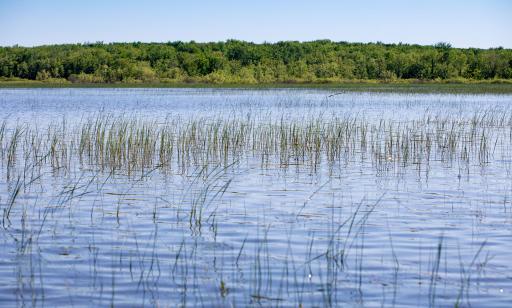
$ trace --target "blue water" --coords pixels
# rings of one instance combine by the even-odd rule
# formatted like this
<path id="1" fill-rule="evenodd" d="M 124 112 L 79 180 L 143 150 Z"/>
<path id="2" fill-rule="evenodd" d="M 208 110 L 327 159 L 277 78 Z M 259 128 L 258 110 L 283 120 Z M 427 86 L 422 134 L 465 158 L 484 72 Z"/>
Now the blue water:
<path id="1" fill-rule="evenodd" d="M 142 176 L 114 175 L 76 165 L 65 172 L 43 165 L 39 176 L 23 186 L 10 207 L 18 179 L 30 178 L 31 169 L 17 165 L 16 174 L 7 179 L 6 156 L 0 166 L 0 205 L 5 216 L 0 233 L 0 306 L 180 306 L 343 306 L 470 306 L 509 307 L 512 302 L 512 190 L 510 140 L 502 137 L 485 164 L 474 159 L 466 166 L 457 159 L 450 161 L 432 160 L 426 170 L 410 164 L 398 170 L 378 170 L 369 158 L 352 157 L 331 167 L 324 160 L 317 169 L 290 166 L 284 169 L 276 160 L 262 168 L 260 157 L 247 154 L 230 167 L 211 166 L 210 177 L 201 173 L 201 166 L 192 166 L 184 172 L 152 170 Z M 478 113 L 507 114 L 511 112 L 512 95 L 403 94 L 397 93 L 345 93 L 330 97 L 327 90 L 159 89 L 0 89 L 0 120 L 6 123 L 6 135 L 1 146 L 8 149 L 8 138 L 16 125 L 28 130 L 45 128 L 52 125 L 76 126 L 96 116 L 135 118 L 159 123 L 175 119 L 254 119 L 258 122 L 277 120 L 287 121 L 354 116 L 375 124 L 384 119 L 394 123 L 410 123 L 430 115 L 467 119 Z M 200 199 L 206 205 L 200 221 L 192 217 L 191 210 Z M 510 125 L 492 128 L 492 136 L 509 136 Z"/>

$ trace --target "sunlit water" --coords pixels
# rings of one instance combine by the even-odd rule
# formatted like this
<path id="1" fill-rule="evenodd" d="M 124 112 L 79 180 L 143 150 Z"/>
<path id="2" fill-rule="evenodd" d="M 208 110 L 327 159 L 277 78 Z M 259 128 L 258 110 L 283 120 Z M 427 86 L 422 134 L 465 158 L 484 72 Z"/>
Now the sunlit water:
<path id="1" fill-rule="evenodd" d="M 78 165 L 65 172 L 48 168 L 16 192 L 17 182 L 31 171 L 20 168 L 8 180 L 5 158 L 0 168 L 0 203 L 4 217 L 0 234 L 0 306 L 164 306 L 337 306 L 341 305 L 380 306 L 473 306 L 509 307 L 512 302 L 512 188 L 510 144 L 495 144 L 488 161 L 471 160 L 470 165 L 461 165 L 460 161 L 432 160 L 426 170 L 410 165 L 397 170 L 383 170 L 358 156 L 333 165 L 322 163 L 315 169 L 298 165 L 283 166 L 272 160 L 263 167 L 259 157 L 247 154 L 230 165 L 192 166 L 184 172 L 149 169 L 134 175 L 114 174 Z M 78 125 L 86 119 L 99 116 L 136 118 L 160 122 L 178 118 L 246 119 L 288 121 L 319 117 L 352 116 L 363 117 L 373 124 L 383 120 L 407 123 L 431 114 L 464 118 L 479 112 L 511 112 L 512 95 L 492 95 L 345 93 L 315 90 L 145 89 L 1 89 L 0 94 L 0 122 L 5 120 L 7 136 L 16 125 L 27 128 L 44 128 L 50 125 Z"/>

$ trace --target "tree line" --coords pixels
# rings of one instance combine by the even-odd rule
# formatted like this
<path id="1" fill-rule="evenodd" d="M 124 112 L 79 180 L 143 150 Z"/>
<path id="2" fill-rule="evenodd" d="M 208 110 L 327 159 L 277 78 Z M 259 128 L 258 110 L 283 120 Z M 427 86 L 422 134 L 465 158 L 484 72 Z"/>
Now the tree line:
<path id="1" fill-rule="evenodd" d="M 353 80 L 382 80 L 389 81 L 405 79 L 420 80 L 467 80 L 512 79 L 512 50 L 501 48 L 484 49 L 470 48 L 453 48 L 449 43 L 440 43 L 430 46 L 399 44 L 334 42 L 327 40 L 304 42 L 289 41 L 259 44 L 235 40 L 222 42 L 199 43 L 195 42 L 141 43 L 96 43 L 53 45 L 33 47 L 0 47 L 0 77 L 33 80 L 66 81 L 87 83 L 156 82 L 255 83 L 318 82 L 331 82 Z"/>

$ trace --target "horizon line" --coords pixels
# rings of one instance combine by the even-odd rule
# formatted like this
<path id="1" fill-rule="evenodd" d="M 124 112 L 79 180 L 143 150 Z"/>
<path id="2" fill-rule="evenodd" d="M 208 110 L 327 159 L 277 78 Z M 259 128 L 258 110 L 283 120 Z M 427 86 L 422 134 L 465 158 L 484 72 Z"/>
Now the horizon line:
<path id="1" fill-rule="evenodd" d="M 512 49 L 511 47 L 505 47 L 502 45 L 490 47 L 479 47 L 471 46 L 465 47 L 455 46 L 450 42 L 444 41 L 440 41 L 429 44 L 412 43 L 399 41 L 400 42 L 368 41 L 353 41 L 335 40 L 327 38 L 322 38 L 311 40 L 283 40 L 255 41 L 233 38 L 221 40 L 211 40 L 207 41 L 190 39 L 190 40 L 145 41 L 100 41 L 66 42 L 44 43 L 42 44 L 26 45 L 15 44 L 11 45 L 0 45 L 0 48 L 33 48 L 63 45 L 103 45 L 126 44 L 165 44 L 182 42 L 183 43 L 196 43 L 201 44 L 222 43 L 226 43 L 230 41 L 236 41 L 258 45 L 271 44 L 276 44 L 286 42 L 308 43 L 324 41 L 340 44 L 342 43 L 347 44 L 376 45 L 416 46 L 433 47 L 438 44 L 448 44 L 451 48 L 462 49 L 479 49 L 484 50 L 491 49 Z"/>

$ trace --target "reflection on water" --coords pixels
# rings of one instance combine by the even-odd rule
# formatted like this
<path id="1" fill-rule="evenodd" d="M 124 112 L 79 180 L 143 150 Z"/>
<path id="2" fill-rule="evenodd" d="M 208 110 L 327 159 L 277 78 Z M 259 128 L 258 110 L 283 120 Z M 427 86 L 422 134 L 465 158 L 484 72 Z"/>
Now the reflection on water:
<path id="1" fill-rule="evenodd" d="M 510 263 L 512 256 L 512 180 L 512 118 L 509 95 L 468 95 L 349 93 L 328 97 L 331 92 L 314 90 L 144 89 L 0 89 L 0 141 L 1 145 L 0 200 L 2 215 L 0 266 L 0 305 L 5 306 L 105 305 L 134 306 L 300 306 L 322 305 L 407 306 L 508 306 L 512 299 Z"/>

